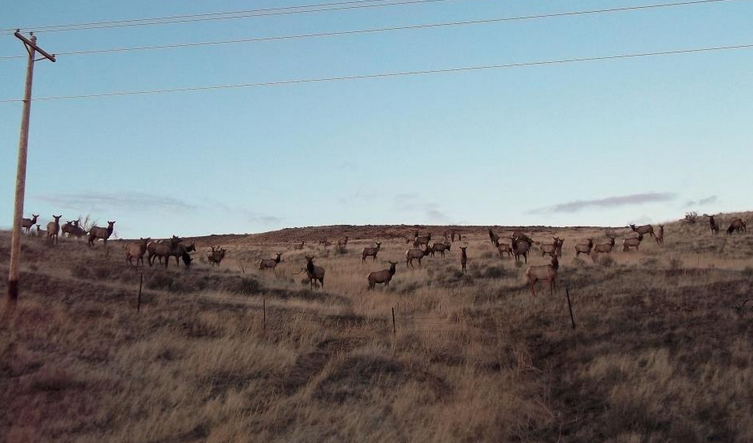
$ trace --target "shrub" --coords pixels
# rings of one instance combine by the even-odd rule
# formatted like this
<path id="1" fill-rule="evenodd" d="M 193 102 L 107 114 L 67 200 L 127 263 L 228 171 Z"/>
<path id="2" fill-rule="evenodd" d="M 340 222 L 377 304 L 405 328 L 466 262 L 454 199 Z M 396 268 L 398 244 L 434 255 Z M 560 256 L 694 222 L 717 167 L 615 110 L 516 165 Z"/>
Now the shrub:
<path id="1" fill-rule="evenodd" d="M 603 255 L 603 256 L 599 258 L 598 262 L 602 267 L 607 268 L 611 267 L 616 263 L 614 259 L 609 255 Z"/>

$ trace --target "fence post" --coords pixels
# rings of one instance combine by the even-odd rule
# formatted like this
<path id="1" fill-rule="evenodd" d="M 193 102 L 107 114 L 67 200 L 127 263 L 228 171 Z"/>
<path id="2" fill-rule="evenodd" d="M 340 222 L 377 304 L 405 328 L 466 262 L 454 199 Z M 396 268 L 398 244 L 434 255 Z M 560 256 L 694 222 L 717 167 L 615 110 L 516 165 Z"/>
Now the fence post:
<path id="1" fill-rule="evenodd" d="M 395 312 L 394 307 L 391 308 L 392 312 L 392 317 L 393 331 L 393 335 L 396 334 L 396 327 L 395 316 Z"/>
<path id="2" fill-rule="evenodd" d="M 140 312 L 141 297 L 142 293 L 143 279 L 143 273 L 141 273 L 140 276 L 140 281 L 138 294 L 137 303 L 137 313 Z"/>
<path id="3" fill-rule="evenodd" d="M 569 288 L 566 288 L 566 293 L 568 304 L 571 321 L 572 327 L 572 329 L 575 329 L 576 327 L 573 314 L 570 297 L 569 294 Z"/>
<path id="4" fill-rule="evenodd" d="M 263 299 L 263 330 L 266 330 L 266 299 Z"/>

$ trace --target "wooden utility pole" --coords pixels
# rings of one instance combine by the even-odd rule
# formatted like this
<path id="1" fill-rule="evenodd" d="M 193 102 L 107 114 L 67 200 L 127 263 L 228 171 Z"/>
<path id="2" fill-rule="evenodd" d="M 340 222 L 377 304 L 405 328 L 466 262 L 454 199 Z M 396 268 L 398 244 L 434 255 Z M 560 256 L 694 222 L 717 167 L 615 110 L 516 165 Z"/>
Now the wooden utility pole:
<path id="1" fill-rule="evenodd" d="M 18 29 L 14 35 L 23 42 L 28 53 L 28 59 L 23 106 L 22 121 L 20 133 L 14 212 L 12 232 L 10 266 L 7 295 L 9 304 L 14 304 L 18 298 L 20 266 L 20 244 L 21 228 L 24 205 L 25 188 L 30 112 L 35 57 L 37 52 L 50 61 L 55 62 L 55 56 L 48 53 L 36 45 L 36 37 L 30 32 L 30 38 L 25 37 Z"/>

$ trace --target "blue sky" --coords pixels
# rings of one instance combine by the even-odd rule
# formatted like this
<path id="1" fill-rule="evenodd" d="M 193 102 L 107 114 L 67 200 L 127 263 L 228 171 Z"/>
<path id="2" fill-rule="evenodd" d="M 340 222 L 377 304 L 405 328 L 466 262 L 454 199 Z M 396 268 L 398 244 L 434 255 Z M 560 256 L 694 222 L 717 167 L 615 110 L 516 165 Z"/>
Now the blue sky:
<path id="1" fill-rule="evenodd" d="M 687 209 L 708 212 L 747 210 L 753 206 L 748 186 L 753 155 L 750 132 L 753 115 L 753 49 L 727 52 L 424 76 L 204 92 L 33 103 L 25 213 L 63 214 L 65 220 L 88 214 L 101 221 L 116 220 L 119 234 L 127 237 L 259 232 L 285 227 L 330 224 L 429 223 L 571 225 L 623 225 L 631 221 L 660 221 L 680 218 Z M 753 43 L 753 1 L 739 0 L 725 3 L 656 10 L 415 31 L 124 54 L 60 57 L 58 63 L 39 62 L 35 69 L 34 97 L 255 82 L 479 65 Z M 39 44 L 49 52 L 243 38 L 487 18 L 646 4 L 635 0 L 582 1 L 456 0 L 442 3 L 163 26 L 39 34 Z M 160 2 L 40 1 L 29 4 L 3 0 L 0 28 L 135 18 L 304 4 L 303 0 L 269 1 Z M 21 103 L 0 104 L 0 202 L 2 227 L 10 226 Z M 0 60 L 0 99 L 22 96 L 25 59 Z M 0 36 L 0 56 L 23 54 L 23 47 L 13 36 Z"/>

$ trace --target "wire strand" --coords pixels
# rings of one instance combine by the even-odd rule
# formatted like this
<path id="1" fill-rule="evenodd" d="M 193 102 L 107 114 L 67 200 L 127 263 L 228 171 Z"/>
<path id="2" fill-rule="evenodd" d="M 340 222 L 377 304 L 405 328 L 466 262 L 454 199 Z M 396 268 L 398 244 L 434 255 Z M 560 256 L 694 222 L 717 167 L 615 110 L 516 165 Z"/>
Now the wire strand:
<path id="1" fill-rule="evenodd" d="M 273 11 L 255 10 L 231 12 L 224 16 L 214 17 L 204 17 L 173 19 L 135 19 L 131 21 L 118 21 L 76 25 L 50 25 L 46 28 L 34 28 L 26 27 L 22 29 L 34 30 L 38 33 L 62 32 L 131 27 L 189 23 L 209 21 L 244 19 L 248 18 L 300 14 L 320 12 L 340 11 L 420 4 L 427 4 L 454 1 L 470 1 L 468 0 L 367 0 L 373 3 L 340 6 L 332 7 L 326 3 L 311 9 L 299 11 Z M 13 31 L 6 29 L 1 35 L 11 35 Z M 373 2 L 391 1 L 391 3 L 374 3 Z M 352 2 L 342 2 L 347 4 Z"/>
<path id="2" fill-rule="evenodd" d="M 133 96 L 157 94 L 236 89 L 304 84 L 373 79 L 467 72 L 500 69 L 588 62 L 676 55 L 748 49 L 753 48 L 753 43 L 736 45 L 683 49 L 663 51 L 588 57 L 549 60 L 451 68 L 393 72 L 306 79 L 298 79 L 251 83 L 232 84 L 176 88 L 171 88 L 135 91 L 119 91 L 90 94 L 50 96 L 36 98 L 32 101 L 53 101 L 125 96 Z M 22 99 L 2 99 L 0 103 L 22 102 Z"/>
<path id="3" fill-rule="evenodd" d="M 569 17 L 573 16 L 628 12 L 665 8 L 671 8 L 696 5 L 737 1 L 742 0 L 693 0 L 680 2 L 600 9 L 573 11 L 545 14 L 492 18 L 488 19 L 420 24 L 394 27 L 387 27 L 290 35 L 247 38 L 241 39 L 186 43 L 115 48 L 58 52 L 56 56 L 68 56 L 106 54 L 127 52 L 161 50 L 191 48 L 246 43 L 252 43 L 301 39 L 346 36 L 351 35 L 427 29 L 461 26 L 469 26 L 514 21 Z M 0 60 L 25 58 L 24 54 L 13 56 L 0 56 Z"/>

